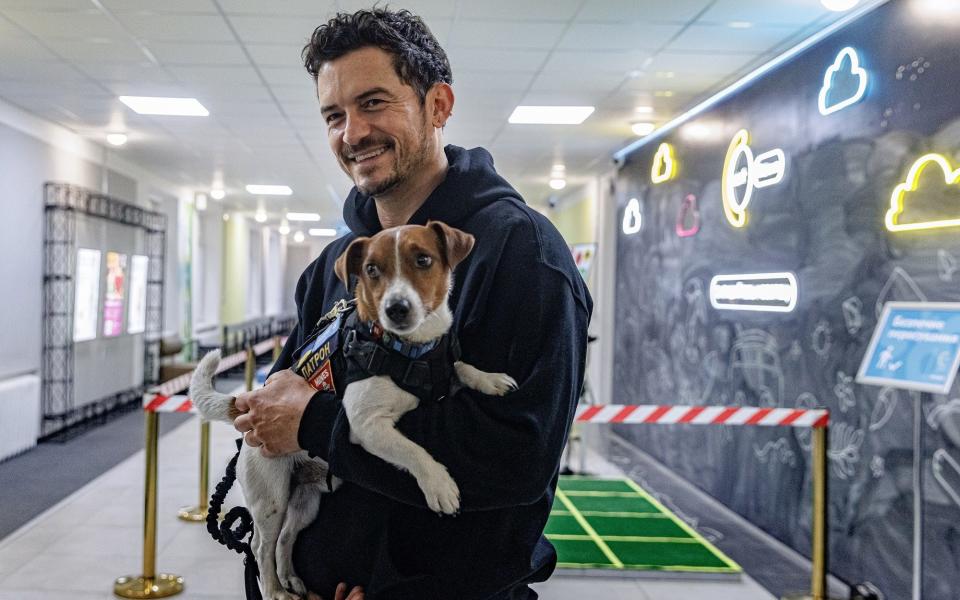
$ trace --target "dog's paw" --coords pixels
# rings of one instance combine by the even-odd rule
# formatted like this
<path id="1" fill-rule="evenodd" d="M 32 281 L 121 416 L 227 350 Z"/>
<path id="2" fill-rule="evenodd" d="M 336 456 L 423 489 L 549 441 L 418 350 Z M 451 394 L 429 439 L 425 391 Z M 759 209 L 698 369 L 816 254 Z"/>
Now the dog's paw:
<path id="1" fill-rule="evenodd" d="M 277 590 L 273 591 L 265 592 L 263 596 L 265 600 L 302 600 L 306 598 L 306 593 L 302 596 L 296 595 L 286 591 L 287 590 Z"/>
<path id="2" fill-rule="evenodd" d="M 518 385 L 514 379 L 505 373 L 489 373 L 480 381 L 481 387 L 480 391 L 489 395 L 502 396 L 518 389 Z"/>
<path id="3" fill-rule="evenodd" d="M 454 514 L 459 510 L 460 500 L 460 495 L 458 487 L 445 468 L 438 464 L 423 477 L 417 480 L 424 494 L 428 507 L 435 512 L 445 514 Z"/>
<path id="4" fill-rule="evenodd" d="M 287 577 L 281 576 L 280 579 L 281 583 L 285 589 L 285 590 L 299 598 L 305 599 L 307 596 L 307 588 L 301 579 L 291 573 Z"/>

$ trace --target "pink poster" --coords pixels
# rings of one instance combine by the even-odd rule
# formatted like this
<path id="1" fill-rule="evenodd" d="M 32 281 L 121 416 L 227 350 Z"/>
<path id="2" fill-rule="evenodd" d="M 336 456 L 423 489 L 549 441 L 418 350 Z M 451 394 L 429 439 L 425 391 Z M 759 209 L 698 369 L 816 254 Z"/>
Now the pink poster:
<path id="1" fill-rule="evenodd" d="M 124 311 L 124 297 L 125 275 L 127 259 L 126 255 L 108 251 L 106 255 L 106 285 L 104 305 L 103 332 L 105 337 L 119 336 L 122 332 L 122 327 Z"/>

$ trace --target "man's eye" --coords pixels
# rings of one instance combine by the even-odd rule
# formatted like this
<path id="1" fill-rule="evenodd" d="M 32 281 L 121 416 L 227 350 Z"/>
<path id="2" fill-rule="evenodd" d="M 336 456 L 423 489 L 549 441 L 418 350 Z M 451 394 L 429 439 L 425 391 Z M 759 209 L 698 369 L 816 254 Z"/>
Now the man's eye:
<path id="1" fill-rule="evenodd" d="M 327 124 L 329 124 L 339 119 L 339 114 L 337 113 L 332 113 L 327 116 L 325 120 Z"/>
<path id="2" fill-rule="evenodd" d="M 432 258 L 427 255 L 422 254 L 417 257 L 416 262 L 417 266 L 421 268 L 429 268 L 432 264 Z"/>
<path id="3" fill-rule="evenodd" d="M 368 108 L 372 108 L 383 102 L 382 100 L 378 99 L 369 99 L 363 103 L 364 106 Z"/>
<path id="4" fill-rule="evenodd" d="M 366 264 L 365 268 L 367 276 L 373 279 L 377 279 L 380 275 L 380 268 L 373 264 Z"/>

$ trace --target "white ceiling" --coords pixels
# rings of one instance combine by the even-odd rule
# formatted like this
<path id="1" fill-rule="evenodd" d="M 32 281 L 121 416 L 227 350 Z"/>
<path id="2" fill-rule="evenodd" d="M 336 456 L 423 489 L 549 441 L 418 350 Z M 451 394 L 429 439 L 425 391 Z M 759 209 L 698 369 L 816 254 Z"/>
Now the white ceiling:
<path id="1" fill-rule="evenodd" d="M 345 195 L 351 186 L 330 155 L 311 82 L 300 61 L 300 50 L 314 28 L 338 10 L 353 11 L 371 4 L 352 0 L 0 0 L 0 98 L 102 143 L 108 131 L 127 131 L 130 141 L 118 154 L 176 183 L 207 191 L 219 176 L 229 193 L 224 202 L 233 209 L 253 210 L 261 200 L 275 221 L 285 210 L 320 211 L 331 225 L 340 219 L 337 198 Z M 608 168 L 611 154 L 633 139 L 629 124 L 637 119 L 663 122 L 839 17 L 814 0 L 411 0 L 390 4 L 420 13 L 448 52 L 453 69 L 456 105 L 445 135 L 446 141 L 468 147 L 481 145 L 492 151 L 499 170 L 534 204 L 545 201 L 551 164 L 563 162 L 572 185 Z M 593 104 L 598 110 L 581 126 L 510 125 L 506 118 L 520 104 Z M 208 118 L 138 116 L 120 103 L 117 95 L 196 96 L 211 112 Z M 257 199 L 243 192 L 245 183 L 283 183 L 295 189 L 293 197 Z M 654 115 L 635 115 L 636 105 L 653 105 Z M 750 28 L 731 28 L 733 21 L 749 21 Z"/>

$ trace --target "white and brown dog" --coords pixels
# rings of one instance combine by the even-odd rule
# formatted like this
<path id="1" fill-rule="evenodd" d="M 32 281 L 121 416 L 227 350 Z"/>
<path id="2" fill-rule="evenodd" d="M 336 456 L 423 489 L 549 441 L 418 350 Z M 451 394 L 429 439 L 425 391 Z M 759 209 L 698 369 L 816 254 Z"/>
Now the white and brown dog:
<path id="1" fill-rule="evenodd" d="M 373 236 L 355 239 L 335 262 L 336 275 L 346 283 L 356 280 L 357 317 L 363 322 L 377 322 L 383 330 L 407 342 L 418 344 L 441 338 L 451 327 L 452 317 L 448 304 L 453 269 L 470 253 L 474 244 L 474 237 L 437 221 L 423 226 L 408 225 L 385 230 Z M 274 458 L 264 457 L 258 449 L 244 444 L 236 468 L 255 526 L 252 547 L 259 566 L 263 595 L 266 600 L 283 600 L 306 595 L 305 587 L 292 568 L 292 548 L 298 533 L 316 518 L 321 493 L 328 492 L 326 462 L 308 456 L 305 451 Z M 428 506 L 437 513 L 452 514 L 459 509 L 459 489 L 445 468 L 424 449 L 401 434 L 394 426 L 402 416 L 419 405 L 418 397 L 398 387 L 388 376 L 374 376 L 348 384 L 343 395 L 343 406 L 350 425 L 350 439 L 374 455 L 412 474 L 423 492 Z M 231 422 L 239 415 L 233 397 L 214 391 L 212 382 L 221 354 L 215 350 L 203 358 L 193 376 L 189 394 L 204 419 Z M 455 374 L 464 385 L 486 394 L 500 396 L 517 387 L 515 381 L 504 373 L 486 373 L 462 362 L 454 363 Z M 340 483 L 333 477 L 333 487 Z"/>

